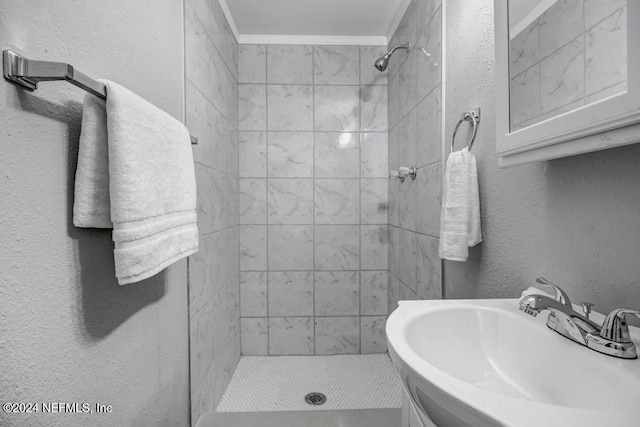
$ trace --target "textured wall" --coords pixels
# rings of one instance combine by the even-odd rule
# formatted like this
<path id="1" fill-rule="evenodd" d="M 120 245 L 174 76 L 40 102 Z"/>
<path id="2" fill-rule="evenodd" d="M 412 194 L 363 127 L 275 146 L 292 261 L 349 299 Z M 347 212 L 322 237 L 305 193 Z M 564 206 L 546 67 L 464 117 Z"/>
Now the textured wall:
<path id="1" fill-rule="evenodd" d="M 511 122 L 514 129 L 519 129 L 626 90 L 627 68 L 626 53 L 627 31 L 626 0 L 603 1 L 585 0 L 559 0 L 512 39 L 510 43 L 511 86 Z"/>
<path id="2" fill-rule="evenodd" d="M 240 45 L 239 77 L 240 175 L 241 279 L 242 354 L 257 355 L 363 353 L 382 352 L 386 350 L 383 328 L 387 313 L 387 76 L 373 68 L 375 58 L 384 54 L 385 47 Z"/>
<path id="3" fill-rule="evenodd" d="M 473 2 L 453 0 L 447 2 L 445 21 L 446 35 L 446 127 L 445 140 L 448 141 L 461 111 L 480 106 L 483 115 L 474 149 L 478 162 L 484 242 L 472 250 L 468 263 L 444 262 L 445 298 L 460 298 L 515 297 L 540 274 L 565 287 L 573 301 L 594 301 L 597 310 L 605 312 L 618 306 L 640 307 L 640 265 L 637 261 L 640 250 L 640 193 L 637 188 L 640 181 L 640 144 L 562 159 L 502 169 L 498 169 L 496 156 L 493 15 L 493 0 Z"/>
<path id="4" fill-rule="evenodd" d="M 436 299 L 441 297 L 441 263 L 438 254 L 441 195 L 441 95 L 442 88 L 441 29 L 441 2 L 437 0 L 413 0 L 409 6 L 390 43 L 390 47 L 411 42 L 414 47 L 408 55 L 405 50 L 397 50 L 389 62 L 390 83 L 389 88 L 389 170 L 397 170 L 401 166 L 418 166 L 416 181 L 407 178 L 402 184 L 399 180 L 389 180 L 389 215 L 390 233 L 389 256 L 389 309 L 394 310 L 399 299 Z"/>
<path id="5" fill-rule="evenodd" d="M 20 415 L 0 413 L 1 426 L 43 426 L 130 425 L 185 426 L 189 423 L 188 331 L 186 261 L 181 261 L 148 281 L 119 287 L 114 276 L 113 247 L 110 231 L 76 229 L 72 225 L 73 186 L 84 91 L 62 82 L 41 83 L 38 92 L 28 93 L 2 80 L 0 84 L 0 266 L 0 402 L 96 402 L 113 405 L 113 412 L 107 415 L 43 414 Z M 178 119 L 182 119 L 182 3 L 174 0 L 128 2 L 122 0 L 73 2 L 54 0 L 37 5 L 17 0 L 0 1 L 0 48 L 16 48 L 35 59 L 68 61 L 91 77 L 112 79 L 132 89 Z"/>
<path id="6" fill-rule="evenodd" d="M 237 43 L 217 1 L 189 0 L 185 2 L 185 47 L 187 124 L 192 132 L 199 137 L 199 143 L 194 149 L 198 190 L 198 214 L 200 238 L 200 251 L 190 259 L 189 269 L 190 303 L 190 334 L 192 425 L 196 424 L 202 414 L 213 410 L 221 398 L 234 370 L 240 354 L 239 311 L 239 243 L 238 218 L 237 73 Z"/>

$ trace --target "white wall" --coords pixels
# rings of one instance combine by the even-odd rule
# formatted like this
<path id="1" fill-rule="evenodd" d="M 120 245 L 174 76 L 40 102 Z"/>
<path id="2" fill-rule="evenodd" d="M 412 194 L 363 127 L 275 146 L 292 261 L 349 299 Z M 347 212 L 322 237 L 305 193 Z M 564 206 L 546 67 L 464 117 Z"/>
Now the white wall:
<path id="1" fill-rule="evenodd" d="M 184 260 L 146 282 L 119 287 L 114 277 L 111 232 L 74 228 L 70 223 L 83 91 L 63 82 L 41 83 L 41 89 L 31 94 L 0 80 L 0 365 L 0 402 L 88 402 L 114 405 L 109 415 L 47 414 L 20 415 L 0 413 L 0 425 L 46 425 L 50 426 L 123 425 L 184 426 L 189 423 L 188 332 L 186 265 Z M 73 2 L 58 0 L 37 3 L 14 0 L 0 1 L 0 48 L 18 48 L 31 58 L 67 61 L 91 77 L 112 79 L 132 89 L 177 118 L 182 119 L 182 2 L 178 0 L 143 1 L 131 2 L 126 0 Z"/>
<path id="2" fill-rule="evenodd" d="M 484 242 L 472 250 L 468 263 L 444 262 L 445 298 L 515 297 L 540 274 L 564 286 L 573 301 L 591 301 L 596 303 L 596 310 L 605 312 L 619 306 L 640 307 L 640 194 L 638 187 L 640 180 L 640 144 L 558 160 L 503 169 L 497 168 L 495 127 L 494 34 L 493 0 L 470 1 L 448 0 L 445 10 L 446 53 L 446 116 L 445 141 L 450 141 L 455 124 L 461 112 L 477 107 L 482 107 L 482 121 L 473 150 L 478 160 Z"/>

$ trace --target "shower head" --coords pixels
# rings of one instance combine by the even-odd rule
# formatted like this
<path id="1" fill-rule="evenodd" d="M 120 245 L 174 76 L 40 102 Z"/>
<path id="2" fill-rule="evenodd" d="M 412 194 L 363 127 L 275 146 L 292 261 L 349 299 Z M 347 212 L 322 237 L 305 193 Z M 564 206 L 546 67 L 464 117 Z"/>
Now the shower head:
<path id="1" fill-rule="evenodd" d="M 385 54 L 384 56 L 380 58 L 375 61 L 375 66 L 378 70 L 382 72 L 385 71 L 388 65 L 388 61 L 391 55 L 389 54 Z"/>
<path id="2" fill-rule="evenodd" d="M 402 45 L 398 45 L 392 48 L 382 57 L 376 60 L 374 66 L 381 72 L 385 71 L 388 65 L 388 62 L 393 53 L 398 49 L 406 49 L 408 52 L 410 49 L 410 44 L 406 44 Z"/>

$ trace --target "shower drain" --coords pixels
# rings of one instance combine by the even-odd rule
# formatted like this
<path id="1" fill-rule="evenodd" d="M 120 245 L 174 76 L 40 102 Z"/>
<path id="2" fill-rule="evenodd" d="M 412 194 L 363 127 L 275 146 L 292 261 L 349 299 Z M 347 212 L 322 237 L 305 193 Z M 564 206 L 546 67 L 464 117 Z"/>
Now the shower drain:
<path id="1" fill-rule="evenodd" d="M 321 393 L 317 392 L 313 392 L 306 395 L 305 398 L 306 403 L 310 404 L 311 405 L 321 405 L 325 403 L 327 399 L 325 395 Z"/>

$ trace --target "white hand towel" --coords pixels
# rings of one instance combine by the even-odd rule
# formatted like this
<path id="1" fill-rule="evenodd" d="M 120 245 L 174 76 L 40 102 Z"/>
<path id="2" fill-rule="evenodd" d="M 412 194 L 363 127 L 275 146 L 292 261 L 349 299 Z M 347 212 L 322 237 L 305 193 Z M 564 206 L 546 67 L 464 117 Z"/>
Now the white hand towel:
<path id="1" fill-rule="evenodd" d="M 75 187 L 74 226 L 85 228 L 113 228 L 115 272 L 120 285 L 136 282 L 152 276 L 176 261 L 196 252 L 198 248 L 198 238 L 196 208 L 196 182 L 189 133 L 182 123 L 122 86 L 106 80 L 100 80 L 107 87 L 107 102 L 89 94 L 85 97 Z"/>
<path id="2" fill-rule="evenodd" d="M 468 248 L 476 245 L 482 241 L 480 218 L 479 193 L 476 160 L 466 147 L 461 150 L 453 152 L 449 155 L 446 165 L 445 178 L 445 194 L 442 205 L 440 242 L 439 243 L 439 254 L 442 259 L 465 262 L 468 258 Z"/>

